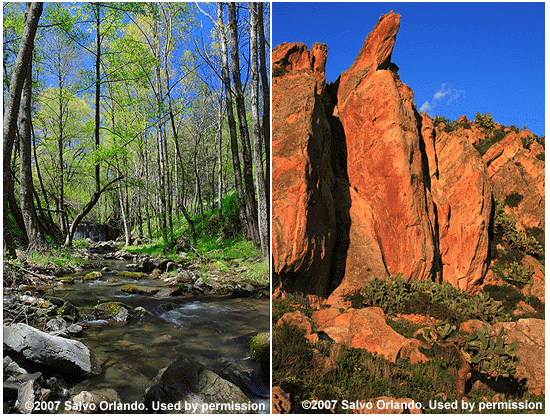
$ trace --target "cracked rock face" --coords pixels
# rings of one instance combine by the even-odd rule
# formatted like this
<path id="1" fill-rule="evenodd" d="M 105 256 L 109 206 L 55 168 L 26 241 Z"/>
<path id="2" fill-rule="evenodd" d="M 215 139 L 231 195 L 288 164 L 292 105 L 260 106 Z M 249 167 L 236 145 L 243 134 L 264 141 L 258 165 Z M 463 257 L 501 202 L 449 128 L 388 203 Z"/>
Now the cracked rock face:
<path id="1" fill-rule="evenodd" d="M 273 251 L 276 295 L 279 291 L 300 292 L 329 299 L 329 303 L 339 303 L 345 295 L 362 288 L 373 276 L 380 277 L 401 273 L 406 278 L 416 280 L 448 281 L 468 293 L 478 291 L 488 267 L 488 233 L 491 208 L 491 189 L 485 165 L 467 138 L 455 141 L 453 137 L 437 134 L 428 116 L 417 113 L 411 89 L 400 81 L 391 57 L 400 23 L 400 16 L 392 12 L 382 16 L 367 38 L 355 62 L 335 83 L 326 85 L 324 78 L 327 47 L 316 43 L 309 52 L 304 44 L 281 44 L 273 52 Z"/>

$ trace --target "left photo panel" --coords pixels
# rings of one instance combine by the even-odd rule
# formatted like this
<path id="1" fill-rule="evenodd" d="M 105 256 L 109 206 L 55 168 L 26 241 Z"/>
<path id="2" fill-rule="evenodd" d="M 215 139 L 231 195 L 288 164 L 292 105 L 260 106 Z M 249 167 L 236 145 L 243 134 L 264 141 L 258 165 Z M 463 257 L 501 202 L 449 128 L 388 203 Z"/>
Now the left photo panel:
<path id="1" fill-rule="evenodd" d="M 270 73 L 271 3 L 111 3 L 67 3 L 3 2 L 4 111 L 3 194 L 3 303 L 4 413 L 270 413 Z"/>

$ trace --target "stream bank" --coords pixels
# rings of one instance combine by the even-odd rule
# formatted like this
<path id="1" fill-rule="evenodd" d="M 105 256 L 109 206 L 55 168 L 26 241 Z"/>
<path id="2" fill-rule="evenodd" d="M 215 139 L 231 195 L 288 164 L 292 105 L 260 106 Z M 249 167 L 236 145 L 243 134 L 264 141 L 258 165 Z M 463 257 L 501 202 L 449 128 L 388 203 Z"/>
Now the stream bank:
<path id="1" fill-rule="evenodd" d="M 182 262 L 124 253 L 107 243 L 100 243 L 89 248 L 83 256 L 94 268 L 71 274 L 42 268 L 34 271 L 37 276 L 27 274 L 11 282 L 15 285 L 4 289 L 4 336 L 7 326 L 22 322 L 48 334 L 80 342 L 90 350 L 97 372 L 83 373 L 76 378 L 42 365 L 30 367 L 26 364 L 19 367 L 27 373 L 6 372 L 6 353 L 14 354 L 14 350 L 4 348 L 4 378 L 17 376 L 33 380 L 35 399 L 70 401 L 77 399 L 114 399 L 123 404 L 143 403 L 150 390 L 158 391 L 166 379 L 159 371 L 174 363 L 181 365 L 183 356 L 189 364 L 198 364 L 209 373 L 214 373 L 225 381 L 235 383 L 250 401 L 269 409 L 269 377 L 256 362 L 250 361 L 248 343 L 256 334 L 269 331 L 269 299 L 265 297 L 268 287 L 260 283 L 243 283 L 239 269 L 240 260 L 227 260 L 227 269 L 218 273 L 207 266 L 202 256 L 198 261 Z M 4 412 L 22 411 L 19 398 L 22 391 L 21 384 L 4 402 Z M 11 355 L 10 360 L 19 366 L 21 356 Z M 53 379 L 65 389 L 53 388 Z M 39 378 L 30 379 L 28 375 L 42 373 Z M 163 403 L 157 395 L 148 397 Z"/>

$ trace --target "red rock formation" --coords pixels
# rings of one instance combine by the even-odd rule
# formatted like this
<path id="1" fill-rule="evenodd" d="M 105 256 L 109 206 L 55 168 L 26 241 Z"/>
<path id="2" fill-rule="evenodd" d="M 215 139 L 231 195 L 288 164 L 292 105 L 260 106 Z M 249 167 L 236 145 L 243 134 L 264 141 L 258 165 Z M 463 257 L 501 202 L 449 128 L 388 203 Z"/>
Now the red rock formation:
<path id="1" fill-rule="evenodd" d="M 433 129 L 430 117 L 422 113 L 422 130 L 429 167 L 431 192 L 437 211 L 438 239 L 442 265 L 442 279 L 467 292 L 479 291 L 488 266 L 489 237 L 488 233 L 491 213 L 491 188 L 485 166 L 478 152 L 464 136 Z"/>
<path id="2" fill-rule="evenodd" d="M 326 119 L 323 105 L 317 92 L 324 88 L 324 62 L 325 46 L 316 43 L 310 54 L 304 44 L 283 44 L 273 50 L 273 158 L 272 173 L 273 195 L 272 243 L 275 274 L 285 289 L 326 296 L 329 277 L 336 222 L 331 187 L 334 180 L 330 162 L 330 128 Z"/>
<path id="3" fill-rule="evenodd" d="M 424 181 L 417 116 L 411 89 L 399 81 L 390 62 L 392 52 L 399 24 L 400 16 L 391 12 L 382 17 L 374 29 L 368 36 L 358 57 L 349 70 L 341 75 L 338 89 L 337 106 L 340 120 L 344 129 L 347 152 L 347 171 L 349 178 L 349 192 L 351 197 L 349 241 L 345 274 L 340 285 L 333 294 L 334 299 L 361 287 L 373 276 L 381 277 L 400 272 L 407 278 L 429 280 L 437 266 L 434 244 L 434 232 L 431 225 Z"/>
<path id="4" fill-rule="evenodd" d="M 322 309 L 313 313 L 312 318 L 318 325 L 318 330 L 324 332 L 337 343 L 350 347 L 363 349 L 383 356 L 387 359 L 394 362 L 399 358 L 410 358 L 411 362 L 427 361 L 426 357 L 418 351 L 419 341 L 401 336 L 386 324 L 384 313 L 381 308 L 372 308 L 357 309 L 350 309 L 344 313 L 340 313 L 339 309 L 335 308 Z"/>
<path id="5" fill-rule="evenodd" d="M 524 137 L 514 133 L 490 149 L 483 158 L 474 147 L 485 141 L 486 128 L 461 116 L 458 128 L 449 133 L 443 122 L 434 128 L 430 116 L 418 114 L 411 89 L 400 81 L 395 64 L 391 63 L 391 56 L 401 17 L 392 12 L 382 16 L 367 38 L 355 62 L 335 83 L 326 86 L 324 74 L 327 52 L 326 45 L 315 44 L 309 52 L 304 44 L 281 44 L 273 52 L 273 256 L 276 291 L 301 292 L 323 298 L 329 296 L 329 303 L 342 305 L 342 297 L 363 287 L 373 276 L 382 277 L 399 273 L 412 280 L 448 281 L 462 290 L 472 293 L 481 289 L 489 264 L 489 233 L 493 189 L 497 198 L 503 199 L 515 190 L 525 196 L 514 214 L 523 227 L 544 227 L 544 175 L 543 148 L 536 142 L 523 149 Z"/>

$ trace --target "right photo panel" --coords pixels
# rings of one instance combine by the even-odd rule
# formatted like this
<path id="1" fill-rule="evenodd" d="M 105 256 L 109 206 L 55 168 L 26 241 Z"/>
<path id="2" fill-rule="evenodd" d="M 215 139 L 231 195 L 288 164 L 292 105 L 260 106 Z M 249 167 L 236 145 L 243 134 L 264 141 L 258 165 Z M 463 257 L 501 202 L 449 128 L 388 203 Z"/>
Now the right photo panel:
<path id="1" fill-rule="evenodd" d="M 273 2 L 272 13 L 272 413 L 545 413 L 545 3 L 285 3 Z"/>

